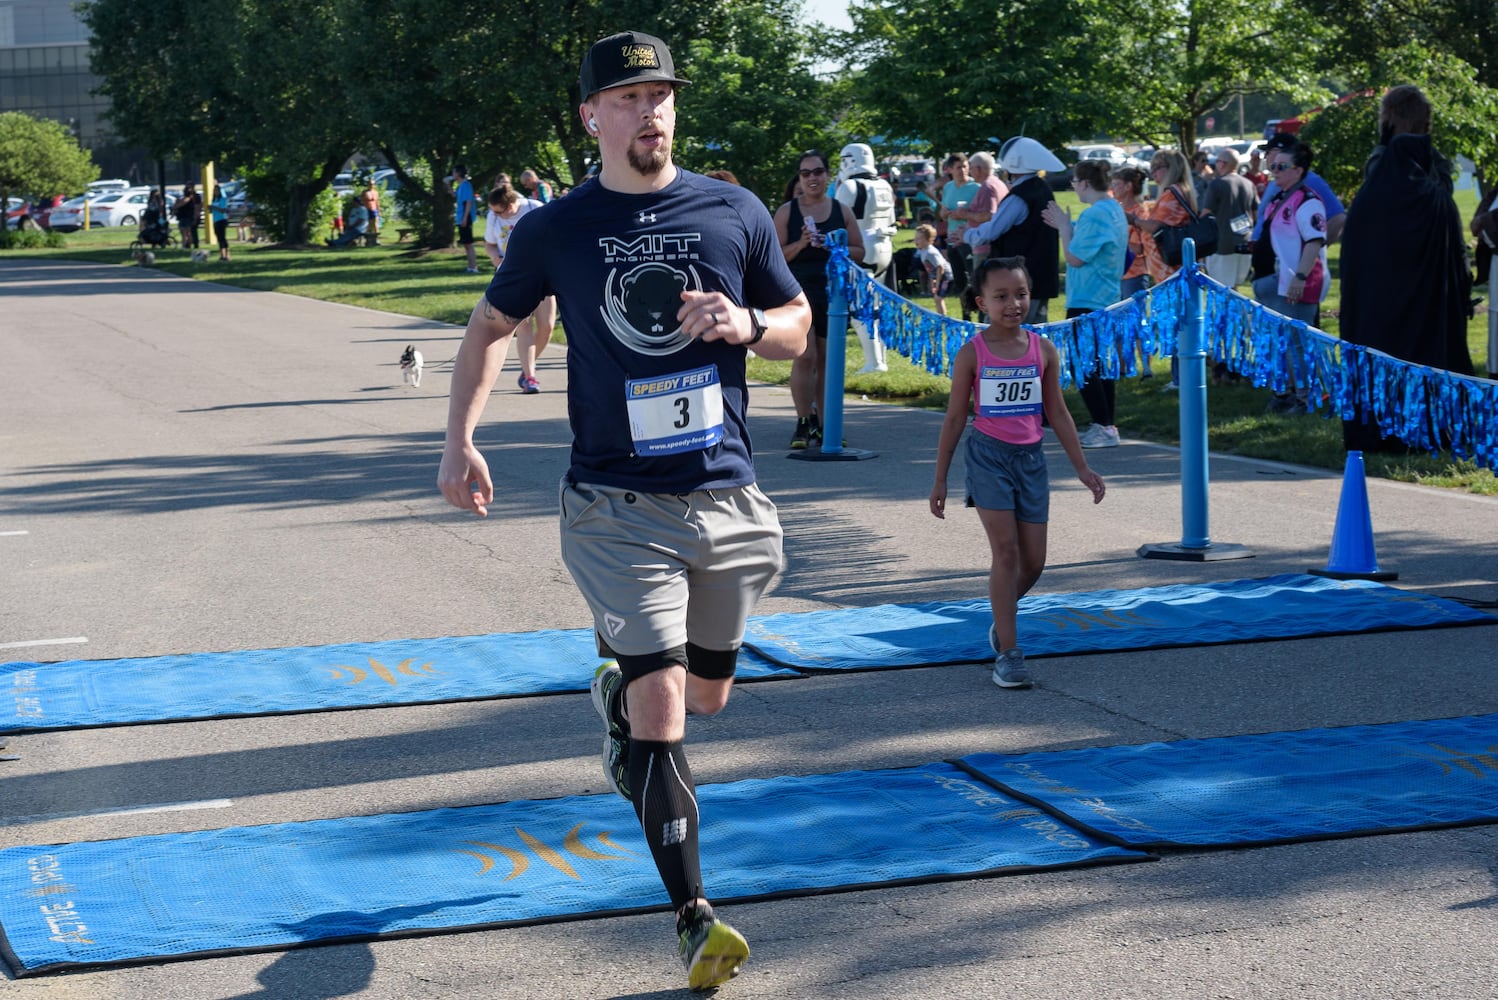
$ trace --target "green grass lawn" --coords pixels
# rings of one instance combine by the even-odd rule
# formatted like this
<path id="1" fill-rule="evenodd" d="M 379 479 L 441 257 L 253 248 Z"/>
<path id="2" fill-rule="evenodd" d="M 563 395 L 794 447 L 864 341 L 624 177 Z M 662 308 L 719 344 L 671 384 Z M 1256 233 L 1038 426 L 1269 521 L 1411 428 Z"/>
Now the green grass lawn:
<path id="1" fill-rule="evenodd" d="M 482 275 L 465 274 L 462 250 L 422 251 L 390 241 L 376 247 L 293 250 L 235 241 L 230 227 L 232 261 L 219 262 L 213 250 L 207 263 L 193 264 L 187 251 L 173 249 L 157 253 L 157 267 L 192 278 L 349 304 L 458 324 L 464 324 L 488 280 L 487 258 L 479 254 Z M 1340 470 L 1344 460 L 1339 422 L 1314 415 L 1287 416 L 1264 413 L 1270 392 L 1238 384 L 1208 390 L 1209 446 L 1216 451 Z M 891 353 L 887 373 L 860 374 L 864 356 L 855 336 L 847 339 L 847 392 L 908 405 L 945 408 L 951 383 Z M 1120 380 L 1117 386 L 1117 422 L 1122 435 L 1171 444 L 1179 442 L 1177 398 L 1158 389 L 1168 381 L 1168 360 L 1155 360 L 1154 378 Z M 1366 460 L 1369 475 L 1498 495 L 1498 476 L 1442 454 L 1401 457 L 1370 455 Z M 64 249 L 6 251 L 11 254 L 134 266 L 127 249 L 135 231 L 116 228 L 67 235 Z M 790 363 L 751 358 L 748 372 L 753 380 L 781 384 L 788 382 Z M 1469 346 L 1481 374 L 1485 373 L 1487 317 L 1481 313 L 1469 324 Z M 1340 283 L 1335 283 L 1324 309 L 1329 333 L 1334 333 Z M 1067 392 L 1072 413 L 1083 428 L 1089 420 L 1076 392 Z M 1475 210 L 1475 197 L 1471 191 L 1457 193 L 1464 219 Z M 1057 201 L 1077 214 L 1081 208 L 1072 192 L 1060 192 Z M 1064 297 L 1050 302 L 1051 317 L 1065 316 Z M 911 244 L 913 233 L 903 229 L 896 237 L 897 248 Z M 1334 277 L 1339 269 L 1339 247 L 1328 252 Z M 924 296 L 913 301 L 929 309 L 933 300 Z M 957 312 L 956 300 L 948 299 L 949 311 Z M 560 327 L 554 339 L 565 339 Z"/>

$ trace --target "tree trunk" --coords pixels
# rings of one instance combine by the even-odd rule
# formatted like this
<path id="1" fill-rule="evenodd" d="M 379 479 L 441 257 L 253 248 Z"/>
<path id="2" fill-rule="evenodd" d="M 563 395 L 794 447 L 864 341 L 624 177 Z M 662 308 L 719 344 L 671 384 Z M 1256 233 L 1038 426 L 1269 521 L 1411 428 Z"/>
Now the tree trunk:
<path id="1" fill-rule="evenodd" d="M 346 154 L 339 154 L 336 159 L 325 160 L 318 175 L 314 180 L 289 185 L 285 243 L 295 246 L 318 242 L 309 231 L 309 211 L 312 200 L 329 186 L 347 158 Z"/>
<path id="2" fill-rule="evenodd" d="M 325 185 L 317 181 L 289 185 L 285 240 L 287 244 L 294 246 L 312 243 L 309 232 L 308 216 L 311 200 Z"/>
<path id="3" fill-rule="evenodd" d="M 432 249 L 445 249 L 453 246 L 456 238 L 456 224 L 454 220 L 456 200 L 453 192 L 444 179 L 448 174 L 447 157 L 432 156 L 428 158 L 432 179 L 431 217 L 431 237 L 429 245 Z"/>

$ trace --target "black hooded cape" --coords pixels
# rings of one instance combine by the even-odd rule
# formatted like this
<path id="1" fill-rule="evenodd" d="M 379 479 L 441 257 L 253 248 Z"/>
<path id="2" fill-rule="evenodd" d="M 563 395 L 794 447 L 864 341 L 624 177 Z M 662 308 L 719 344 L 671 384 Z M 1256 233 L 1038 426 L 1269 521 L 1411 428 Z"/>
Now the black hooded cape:
<path id="1" fill-rule="evenodd" d="M 1449 164 L 1433 149 L 1429 135 L 1404 134 L 1375 150 L 1366 168 L 1365 181 L 1350 205 L 1342 237 L 1340 330 L 1342 340 L 1374 348 L 1403 360 L 1468 375 L 1475 373 L 1465 338 L 1467 323 L 1472 314 L 1471 281 L 1460 214 L 1455 203 Z M 1388 450 L 1375 427 L 1353 421 L 1344 423 L 1344 439 L 1349 450 Z"/>

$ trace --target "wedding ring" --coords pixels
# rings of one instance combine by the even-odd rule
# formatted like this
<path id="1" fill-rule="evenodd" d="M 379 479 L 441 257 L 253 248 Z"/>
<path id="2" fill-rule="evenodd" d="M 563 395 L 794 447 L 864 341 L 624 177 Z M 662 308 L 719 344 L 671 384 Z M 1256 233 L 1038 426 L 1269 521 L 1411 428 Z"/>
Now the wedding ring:
<path id="1" fill-rule="evenodd" d="M 709 317 L 714 327 L 718 324 L 718 319 L 715 312 L 710 312 Z"/>

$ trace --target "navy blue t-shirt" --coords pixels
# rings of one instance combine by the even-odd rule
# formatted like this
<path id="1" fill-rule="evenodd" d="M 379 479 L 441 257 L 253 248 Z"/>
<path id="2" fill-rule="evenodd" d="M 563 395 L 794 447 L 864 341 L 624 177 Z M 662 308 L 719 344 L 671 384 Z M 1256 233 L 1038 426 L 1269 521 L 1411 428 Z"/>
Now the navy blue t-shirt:
<path id="1" fill-rule="evenodd" d="M 629 195 L 605 189 L 596 179 L 524 216 L 513 229 L 505 258 L 485 294 L 490 305 L 510 317 L 527 317 L 546 295 L 555 294 L 567 337 L 569 417 L 574 436 L 569 474 L 572 480 L 660 494 L 748 485 L 755 480 L 746 417 L 745 347 L 688 338 L 676 320 L 683 290 L 721 291 L 737 305 L 776 308 L 789 302 L 802 291 L 785 264 L 768 210 L 746 189 L 678 169 L 678 176 L 663 191 Z"/>

